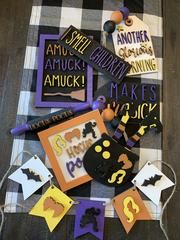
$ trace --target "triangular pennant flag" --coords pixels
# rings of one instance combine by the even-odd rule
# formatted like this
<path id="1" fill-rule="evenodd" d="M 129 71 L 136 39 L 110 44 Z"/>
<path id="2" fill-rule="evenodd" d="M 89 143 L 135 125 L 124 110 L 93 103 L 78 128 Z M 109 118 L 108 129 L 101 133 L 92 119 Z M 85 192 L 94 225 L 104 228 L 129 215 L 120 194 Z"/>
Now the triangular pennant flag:
<path id="1" fill-rule="evenodd" d="M 130 188 L 130 189 L 117 196 L 113 199 L 113 205 L 125 229 L 127 233 L 129 232 L 137 220 L 149 220 L 151 219 L 150 215 L 143 202 L 138 192 L 135 188 Z"/>
<path id="2" fill-rule="evenodd" d="M 161 191 L 170 187 L 174 185 L 174 183 L 168 178 L 155 166 L 150 162 L 148 161 L 145 165 L 139 172 L 136 176 L 132 181 L 136 186 L 138 188 L 149 198 L 157 205 L 159 204 L 160 199 L 161 195 Z"/>
<path id="3" fill-rule="evenodd" d="M 48 189 L 28 214 L 37 216 L 41 217 L 44 217 L 46 221 L 50 231 L 51 233 L 57 225 L 68 211 L 71 207 L 73 205 L 74 201 L 65 194 L 59 189 L 53 185 L 48 188 Z"/>
<path id="4" fill-rule="evenodd" d="M 78 200 L 79 204 L 77 206 L 76 213 L 75 224 L 74 237 L 76 238 L 85 234 L 90 233 L 98 238 L 98 239 L 103 240 L 104 225 L 104 221 L 105 207 L 104 202 L 100 201 L 86 200 Z"/>
<path id="5" fill-rule="evenodd" d="M 25 200 L 29 197 L 41 187 L 50 180 L 53 176 L 43 163 L 38 156 L 35 155 L 24 164 L 20 167 L 8 177 L 10 179 L 21 184 L 22 186 L 23 195 L 24 199 Z"/>

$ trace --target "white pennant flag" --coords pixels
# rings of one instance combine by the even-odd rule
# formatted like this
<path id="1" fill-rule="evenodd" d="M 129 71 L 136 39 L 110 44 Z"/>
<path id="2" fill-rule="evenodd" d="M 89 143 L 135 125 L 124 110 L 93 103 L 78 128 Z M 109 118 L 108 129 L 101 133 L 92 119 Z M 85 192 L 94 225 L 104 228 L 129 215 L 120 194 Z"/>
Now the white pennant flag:
<path id="1" fill-rule="evenodd" d="M 143 193 L 157 205 L 159 204 L 161 195 L 161 191 L 170 187 L 174 185 L 174 183 L 168 178 L 155 166 L 150 162 L 147 162 L 146 164 L 140 171 L 132 181 L 132 183 L 136 185 L 136 187 L 140 189 Z"/>

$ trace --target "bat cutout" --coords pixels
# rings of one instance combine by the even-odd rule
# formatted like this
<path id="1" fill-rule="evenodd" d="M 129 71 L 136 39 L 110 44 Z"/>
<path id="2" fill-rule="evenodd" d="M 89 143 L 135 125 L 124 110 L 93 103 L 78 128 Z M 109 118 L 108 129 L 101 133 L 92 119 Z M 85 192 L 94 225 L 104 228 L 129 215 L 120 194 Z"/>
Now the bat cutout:
<path id="1" fill-rule="evenodd" d="M 44 211 L 48 210 L 46 209 L 50 209 L 54 210 L 53 216 L 51 217 L 56 217 L 60 216 L 63 212 L 64 211 L 64 207 L 61 203 L 57 202 L 51 197 L 47 197 L 44 201 L 43 206 Z"/>
<path id="2" fill-rule="evenodd" d="M 36 173 L 32 170 L 28 168 L 24 169 L 21 168 L 22 173 L 26 175 L 28 180 L 33 180 L 37 182 L 42 182 L 42 179 L 40 175 Z"/>
<path id="3" fill-rule="evenodd" d="M 146 186 L 150 185 L 155 186 L 156 182 L 160 180 L 161 180 L 162 176 L 163 175 L 159 175 L 155 174 L 155 175 L 149 178 L 150 179 L 145 179 L 142 185 L 140 186 Z"/>
<path id="4" fill-rule="evenodd" d="M 88 224 L 92 223 L 93 227 L 93 229 L 96 233 L 97 232 L 99 231 L 98 227 L 98 223 L 96 217 L 97 216 L 101 213 L 101 211 L 98 207 L 96 210 L 93 206 L 92 208 L 89 208 L 85 210 L 85 214 L 83 215 L 82 216 L 80 222 L 80 227 L 83 228 Z"/>

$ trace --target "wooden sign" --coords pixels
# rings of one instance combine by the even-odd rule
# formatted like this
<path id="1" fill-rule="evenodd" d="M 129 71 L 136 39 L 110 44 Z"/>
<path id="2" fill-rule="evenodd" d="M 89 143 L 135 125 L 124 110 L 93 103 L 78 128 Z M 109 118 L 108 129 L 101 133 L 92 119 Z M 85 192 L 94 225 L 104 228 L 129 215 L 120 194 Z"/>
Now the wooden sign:
<path id="1" fill-rule="evenodd" d="M 102 119 L 98 110 L 95 110 L 70 120 L 38 133 L 40 140 L 53 168 L 54 172 L 62 190 L 63 191 L 73 188 L 79 185 L 91 180 L 91 177 L 88 175 L 83 166 L 83 157 L 89 147 L 95 142 L 101 138 L 101 133 L 106 133 L 106 129 Z"/>
<path id="2" fill-rule="evenodd" d="M 92 68 L 72 53 L 71 53 L 65 48 L 61 46 L 58 42 L 59 35 L 41 35 L 40 38 L 39 54 L 38 61 L 38 73 L 37 77 L 36 100 L 36 107 L 73 107 L 83 103 L 92 103 L 92 93 L 93 89 L 92 84 Z"/>
<path id="3" fill-rule="evenodd" d="M 142 121 L 150 112 L 155 111 L 156 111 L 158 117 L 160 113 L 160 86 L 157 84 L 148 84 L 139 82 L 137 78 L 133 78 L 133 82 L 131 78 L 125 78 L 121 84 L 110 82 L 106 84 L 100 88 L 96 91 L 95 96 L 97 98 L 102 95 L 106 97 L 107 101 L 107 105 L 110 104 L 110 108 L 115 110 L 118 103 L 121 106 L 126 103 L 128 103 L 130 108 L 131 108 L 130 115 L 130 119 L 129 123 L 137 123 Z M 120 106 L 119 109 L 121 108 Z"/>
<path id="4" fill-rule="evenodd" d="M 155 84 L 141 83 L 135 80 L 133 81 L 123 81 L 123 83 L 119 85 L 115 83 L 111 83 L 108 85 L 109 91 L 109 97 L 114 98 L 117 100 L 120 100 L 126 102 L 133 102 L 137 101 L 140 103 L 145 102 L 143 101 L 154 103 L 159 101 L 160 96 L 160 89 L 159 85 Z"/>
<path id="5" fill-rule="evenodd" d="M 149 28 L 145 23 L 135 16 L 130 16 L 130 20 L 131 19 L 133 23 L 131 26 L 127 26 L 124 21 L 120 23 L 117 27 L 117 29 L 113 34 L 113 40 L 116 54 L 123 59 L 131 64 L 132 66 L 130 70 L 127 75 L 133 75 L 147 73 L 156 72 L 158 71 L 157 66 L 157 62 L 155 56 L 152 42 L 150 34 Z"/>
<path id="6" fill-rule="evenodd" d="M 94 40 L 90 38 L 71 25 L 64 33 L 59 39 L 59 43 L 70 51 L 89 64 L 94 68 L 99 71 L 105 74 L 113 81 L 120 83 L 129 70 L 131 66 L 130 64 L 126 62 L 121 58 L 117 56 Z"/>

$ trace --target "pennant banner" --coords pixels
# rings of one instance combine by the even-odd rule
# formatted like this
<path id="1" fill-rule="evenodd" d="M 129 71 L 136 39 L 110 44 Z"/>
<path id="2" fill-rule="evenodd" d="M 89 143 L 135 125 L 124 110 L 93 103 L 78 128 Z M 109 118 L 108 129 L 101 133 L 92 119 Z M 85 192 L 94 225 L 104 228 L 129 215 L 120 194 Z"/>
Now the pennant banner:
<path id="1" fill-rule="evenodd" d="M 147 162 L 146 164 L 140 171 L 132 181 L 134 183 L 135 183 L 138 188 L 149 198 L 157 205 L 159 204 L 160 199 L 161 195 L 161 191 L 170 187 L 174 185 L 174 183 L 168 178 L 155 166 L 150 162 Z"/>
<path id="2" fill-rule="evenodd" d="M 35 155 L 35 156 L 30 159 L 13 173 L 8 177 L 10 179 L 21 184 L 22 186 L 23 196 L 25 201 L 28 197 L 29 197 L 47 182 L 53 177 L 53 176 L 43 163 L 39 158 L 39 157 Z"/>
<path id="3" fill-rule="evenodd" d="M 130 188 L 130 189 L 121 194 L 117 196 L 113 199 L 113 205 L 125 229 L 127 233 L 129 232 L 137 220 L 149 220 L 151 219 L 150 215 L 143 202 L 137 190 L 133 188 Z"/>
<path id="4" fill-rule="evenodd" d="M 78 200 L 79 202 L 78 206 L 77 204 L 75 223 L 74 236 L 76 238 L 85 234 L 90 233 L 98 238 L 98 239 L 103 240 L 104 224 L 105 213 L 105 209 L 104 202 L 100 201 L 84 200 Z"/>
<path id="5" fill-rule="evenodd" d="M 44 217 L 46 221 L 50 231 L 51 233 L 57 225 L 65 215 L 69 209 L 70 209 L 74 202 L 74 201 L 65 194 L 63 192 L 53 185 L 48 188 L 48 189 L 45 193 L 36 204 L 29 213 L 31 215 L 39 216 L 40 217 Z"/>

